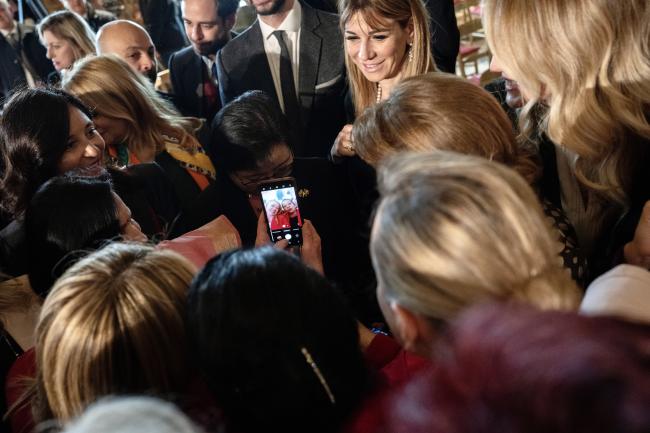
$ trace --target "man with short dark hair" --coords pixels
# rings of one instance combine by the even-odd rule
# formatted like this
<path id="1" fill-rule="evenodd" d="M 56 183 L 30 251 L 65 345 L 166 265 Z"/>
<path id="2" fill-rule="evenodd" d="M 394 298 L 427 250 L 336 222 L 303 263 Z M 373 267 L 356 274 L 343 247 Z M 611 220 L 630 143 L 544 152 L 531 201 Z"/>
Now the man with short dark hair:
<path id="1" fill-rule="evenodd" d="M 187 116 L 201 117 L 210 120 L 221 107 L 216 72 L 214 65 L 216 54 L 231 38 L 231 30 L 235 21 L 235 15 L 238 4 L 238 0 L 182 0 L 181 9 L 186 35 L 192 45 L 174 54 L 170 57 L 169 66 L 174 96 L 178 106 L 183 114 Z"/>
<path id="2" fill-rule="evenodd" d="M 9 7 L 7 0 L 0 0 L 0 109 L 13 89 L 22 86 L 34 87 L 39 82 L 46 82 L 48 76 L 54 69 L 51 61 L 46 58 L 46 50 L 40 43 L 37 35 L 33 27 L 26 24 L 20 24 L 15 21 Z"/>
<path id="3" fill-rule="evenodd" d="M 307 156 L 324 157 L 329 154 L 329 149 L 339 131 L 345 123 L 343 92 L 345 88 L 345 73 L 343 40 L 339 27 L 339 16 L 314 9 L 298 0 L 250 0 L 258 15 L 256 22 L 221 50 L 216 58 L 222 99 L 226 103 L 248 90 L 259 89 L 265 91 L 277 101 L 288 119 L 294 139 L 293 149 L 296 156 Z"/>

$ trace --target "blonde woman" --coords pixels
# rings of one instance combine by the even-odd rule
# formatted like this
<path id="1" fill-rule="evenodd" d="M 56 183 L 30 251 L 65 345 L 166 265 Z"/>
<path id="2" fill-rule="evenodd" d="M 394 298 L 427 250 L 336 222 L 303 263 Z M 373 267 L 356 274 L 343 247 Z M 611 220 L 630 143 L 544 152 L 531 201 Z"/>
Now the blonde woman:
<path id="1" fill-rule="evenodd" d="M 375 168 L 382 159 L 394 154 L 407 151 L 426 152 L 437 149 L 478 156 L 508 165 L 516 171 L 532 186 L 536 185 L 540 172 L 536 163 L 535 150 L 531 145 L 527 148 L 517 144 L 511 123 L 497 101 L 485 91 L 462 78 L 448 74 L 428 73 L 403 80 L 394 90 L 388 99 L 369 108 L 355 121 L 352 134 L 358 156 Z M 575 233 L 561 210 L 544 197 L 540 197 L 544 213 L 552 223 L 558 238 L 557 251 L 574 279 L 582 285 L 586 286 L 587 267 L 584 258 L 577 245 Z"/>
<path id="2" fill-rule="evenodd" d="M 431 40 L 429 28 L 429 15 L 422 0 L 342 0 L 339 4 L 341 29 L 344 37 L 345 60 L 354 112 L 354 116 L 358 116 L 368 107 L 387 98 L 396 84 L 405 78 L 424 73 L 435 69 L 431 53 Z M 355 156 L 353 144 L 350 138 L 351 125 L 345 125 L 337 137 L 331 151 L 332 157 Z"/>
<path id="3" fill-rule="evenodd" d="M 557 182 L 556 195 L 562 198 L 562 205 L 576 229 L 581 245 L 604 264 L 608 264 L 622 251 L 626 260 L 633 262 L 640 259 L 638 252 L 646 248 L 646 257 L 650 259 L 650 237 L 646 237 L 645 245 L 630 241 L 645 202 L 650 200 L 650 69 L 650 5 L 647 0 L 633 0 L 622 2 L 582 0 L 549 0 L 526 2 L 513 0 L 486 0 L 484 10 L 488 42 L 494 57 L 492 68 L 517 82 L 526 103 L 518 116 L 523 140 L 535 140 L 540 132 L 548 136 L 555 144 L 554 155 L 546 161 L 545 171 Z M 641 222 L 649 232 L 650 220 Z"/>
<path id="4" fill-rule="evenodd" d="M 95 54 L 95 34 L 84 19 L 72 11 L 63 10 L 50 14 L 41 21 L 38 26 L 38 31 L 41 42 L 46 48 L 46 57 L 51 60 L 56 71 L 60 74 L 69 69 L 78 60 L 90 54 Z"/>
<path id="5" fill-rule="evenodd" d="M 160 97 L 151 84 L 142 76 L 131 69 L 126 62 L 114 55 L 103 55 L 79 61 L 63 81 L 63 88 L 81 99 L 95 114 L 93 120 L 106 143 L 110 164 L 124 166 L 155 161 L 162 166 L 176 189 L 182 208 L 186 208 L 196 196 L 214 180 L 216 172 L 212 162 L 199 143 L 198 135 L 205 132 L 201 119 L 181 117 L 172 105 Z"/>
<path id="6" fill-rule="evenodd" d="M 521 176 L 503 165 L 480 158 L 442 151 L 428 153 L 408 153 L 394 157 L 382 165 L 379 172 L 379 188 L 381 196 L 371 235 L 371 254 L 378 281 L 377 294 L 381 308 L 394 334 L 406 349 L 428 357 L 440 326 L 452 319 L 469 306 L 483 302 L 520 302 L 547 309 L 576 309 L 579 301 L 579 291 L 557 261 L 556 250 L 536 196 Z"/>
<path id="7" fill-rule="evenodd" d="M 175 253 L 142 245 L 114 243 L 78 262 L 59 279 L 44 303 L 36 332 L 37 385 L 34 411 L 36 422 L 53 418 L 65 423 L 80 415 L 87 406 L 103 396 L 114 394 L 154 394 L 164 397 L 181 394 L 185 389 L 190 375 L 186 360 L 184 315 L 185 295 L 195 270 L 191 264 Z"/>

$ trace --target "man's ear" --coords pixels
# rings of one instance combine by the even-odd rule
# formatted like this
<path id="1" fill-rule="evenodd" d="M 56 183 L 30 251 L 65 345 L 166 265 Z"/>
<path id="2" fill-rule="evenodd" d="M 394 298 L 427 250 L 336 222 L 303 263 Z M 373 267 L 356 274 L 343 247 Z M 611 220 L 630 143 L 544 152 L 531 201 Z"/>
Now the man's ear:
<path id="1" fill-rule="evenodd" d="M 235 12 L 230 15 L 229 15 L 225 18 L 224 23 L 225 29 L 229 32 L 231 31 L 234 26 L 236 19 L 236 12 Z"/>

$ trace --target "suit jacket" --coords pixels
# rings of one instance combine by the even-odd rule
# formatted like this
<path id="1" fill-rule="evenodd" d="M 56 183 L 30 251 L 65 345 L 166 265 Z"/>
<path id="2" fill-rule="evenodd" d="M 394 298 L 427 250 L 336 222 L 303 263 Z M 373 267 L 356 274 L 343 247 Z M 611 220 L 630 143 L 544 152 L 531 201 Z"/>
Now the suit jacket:
<path id="1" fill-rule="evenodd" d="M 4 104 L 4 100 L 9 96 L 12 90 L 18 87 L 27 85 L 27 83 L 23 69 L 20 62 L 18 53 L 1 33 L 0 36 L 0 107 Z M 46 50 L 40 43 L 36 34 L 32 28 L 26 27 L 21 24 L 18 24 L 22 37 L 22 49 L 30 64 L 35 71 L 37 75 L 32 78 L 37 81 L 47 82 L 47 78 L 50 73 L 54 71 L 51 61 L 46 58 Z"/>
<path id="2" fill-rule="evenodd" d="M 453 0 L 427 0 L 426 7 L 430 16 L 431 40 L 431 48 L 435 63 L 438 69 L 444 72 L 455 74 L 456 68 L 456 61 L 460 46 L 460 34 L 458 29 Z"/>
<path id="3" fill-rule="evenodd" d="M 346 192 L 339 181 L 342 177 L 337 172 L 338 168 L 322 158 L 296 158 L 292 175 L 296 178 L 300 214 L 302 218 L 311 220 L 321 238 L 324 265 L 326 274 L 335 281 L 349 281 L 360 270 L 354 266 L 360 244 L 354 232 L 354 210 L 342 206 Z M 247 194 L 237 188 L 225 173 L 219 172 L 216 181 L 205 189 L 194 202 L 192 208 L 183 210 L 169 236 L 174 237 L 195 229 L 211 221 L 221 215 L 225 215 L 239 232 L 244 247 L 252 247 L 256 241 L 257 218 L 248 200 Z"/>
<path id="4" fill-rule="evenodd" d="M 88 5 L 88 16 L 86 20 L 91 28 L 96 32 L 105 24 L 112 21 L 116 20 L 117 18 L 114 14 L 108 11 L 102 10 L 97 10 Z"/>
<path id="5" fill-rule="evenodd" d="M 302 140 L 294 144 L 294 152 L 297 156 L 314 157 L 323 157 L 327 156 L 337 134 L 345 123 L 343 101 L 345 85 L 345 73 L 343 39 L 339 29 L 338 16 L 314 9 L 301 2 L 302 12 L 300 39 L 299 78 L 299 97 L 303 135 Z M 253 25 L 227 44 L 217 55 L 217 68 L 221 100 L 224 105 L 248 90 L 262 90 L 278 100 L 266 54 L 264 48 L 260 24 L 257 20 Z"/>
<path id="6" fill-rule="evenodd" d="M 139 5 L 145 26 L 152 39 L 157 51 L 159 52 L 162 58 L 163 64 L 167 65 L 170 55 L 188 45 L 180 15 L 180 10 L 176 0 L 139 0 Z"/>
<path id="7" fill-rule="evenodd" d="M 203 93 L 203 84 L 209 75 L 205 64 L 200 56 L 194 52 L 193 48 L 189 46 L 171 55 L 169 61 L 169 67 L 174 97 L 174 102 L 181 113 L 185 116 L 204 118 L 209 122 L 216 113 L 221 107 L 220 99 L 217 95 L 216 104 L 210 105 Z"/>

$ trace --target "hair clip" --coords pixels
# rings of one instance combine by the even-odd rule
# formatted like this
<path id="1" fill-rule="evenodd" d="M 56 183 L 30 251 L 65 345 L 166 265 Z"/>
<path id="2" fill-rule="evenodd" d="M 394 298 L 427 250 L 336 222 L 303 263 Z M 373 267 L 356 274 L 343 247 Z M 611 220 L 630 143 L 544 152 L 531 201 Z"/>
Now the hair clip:
<path id="1" fill-rule="evenodd" d="M 331 390 L 319 368 L 309 352 L 306 347 L 302 347 L 301 351 L 304 356 L 307 363 L 309 364 L 316 375 L 328 396 L 329 399 L 332 404 L 335 404 L 336 402 L 335 398 Z"/>

